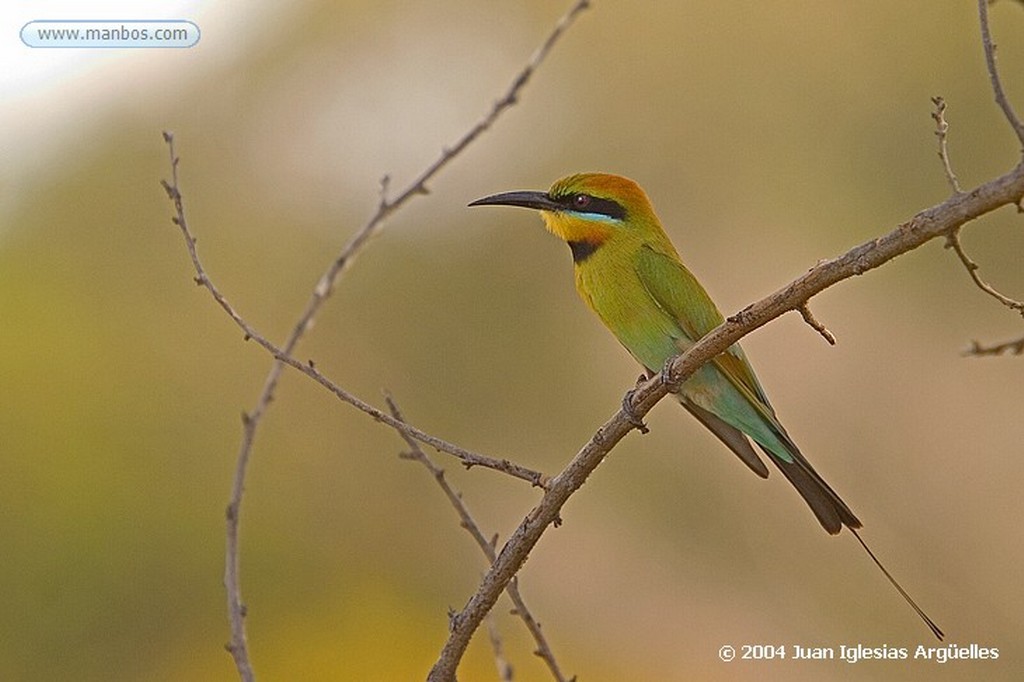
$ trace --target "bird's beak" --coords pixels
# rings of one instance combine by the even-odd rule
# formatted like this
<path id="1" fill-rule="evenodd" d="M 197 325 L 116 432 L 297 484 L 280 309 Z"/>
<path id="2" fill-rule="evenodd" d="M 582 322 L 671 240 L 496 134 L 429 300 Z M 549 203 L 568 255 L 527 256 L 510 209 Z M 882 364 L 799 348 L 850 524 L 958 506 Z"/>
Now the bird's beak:
<path id="1" fill-rule="evenodd" d="M 552 200 L 546 192 L 534 191 L 511 191 L 488 196 L 471 202 L 467 206 L 494 205 L 514 206 L 546 211 L 557 211 L 565 209 L 562 205 Z"/>

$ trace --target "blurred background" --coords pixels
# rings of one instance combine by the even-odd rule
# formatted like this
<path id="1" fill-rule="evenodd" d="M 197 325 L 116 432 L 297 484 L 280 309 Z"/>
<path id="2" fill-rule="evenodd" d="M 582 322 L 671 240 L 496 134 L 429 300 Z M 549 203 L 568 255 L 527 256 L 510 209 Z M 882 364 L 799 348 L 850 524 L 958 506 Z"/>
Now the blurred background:
<path id="1" fill-rule="evenodd" d="M 11 3 L 3 7 L 0 160 L 0 680 L 236 680 L 230 658 L 223 586 L 224 514 L 240 438 L 240 413 L 253 407 L 270 363 L 198 286 L 160 181 L 170 173 L 162 129 L 176 134 L 187 214 L 209 274 L 244 316 L 271 339 L 283 340 L 331 257 L 375 209 L 381 175 L 400 189 L 487 111 L 571 2 L 244 2 L 100 3 L 87 14 L 74 3 Z M 1018 161 L 1018 145 L 991 99 L 973 3 L 938 0 L 764 3 L 596 2 L 556 46 L 515 107 L 389 222 L 351 267 L 298 353 L 368 402 L 391 390 L 411 423 L 448 440 L 554 474 L 616 409 L 639 369 L 575 297 L 569 252 L 527 211 L 464 208 L 469 200 L 505 189 L 542 189 L 570 171 L 601 170 L 632 176 L 646 188 L 678 249 L 727 315 L 768 294 L 816 263 L 889 230 L 950 193 L 935 151 L 930 96 L 947 98 L 952 162 L 965 188 L 993 178 Z M 649 436 L 630 435 L 564 509 L 562 527 L 548 530 L 521 575 L 521 587 L 564 671 L 589 682 L 628 679 L 1017 679 L 1024 647 L 1021 512 L 1024 358 L 962 358 L 971 340 L 1001 342 L 1024 334 L 1020 318 L 980 292 L 951 252 L 936 241 L 864 277 L 844 282 L 812 300 L 814 312 L 839 338 L 831 348 L 795 315 L 787 315 L 743 341 L 780 416 L 803 450 L 864 521 L 864 537 L 955 643 L 999 648 L 998 661 L 721 663 L 716 654 L 724 644 L 913 646 L 935 642 L 847 533 L 829 538 L 778 472 L 762 482 L 670 400 L 651 412 Z M 289 371 L 257 437 L 242 515 L 242 580 L 253 664 L 262 680 L 422 680 L 446 637 L 447 609 L 463 607 L 486 565 L 426 470 L 397 456 L 405 446 L 396 435 Z M 177 50 L 45 50 L 22 46 L 16 34 L 29 19 L 190 18 L 203 30 L 197 47 Z M 506 538 L 539 497 L 520 482 L 436 455 L 486 533 Z M 1024 297 L 1021 220 L 1011 207 L 968 226 L 963 241 L 989 281 L 1011 296 Z M 998 1 L 991 10 L 1005 84 L 1019 111 L 1024 109 L 1024 7 Z M 495 618 L 518 680 L 549 679 L 505 599 Z M 461 680 L 497 679 L 484 631 L 479 632 L 460 670 Z"/>

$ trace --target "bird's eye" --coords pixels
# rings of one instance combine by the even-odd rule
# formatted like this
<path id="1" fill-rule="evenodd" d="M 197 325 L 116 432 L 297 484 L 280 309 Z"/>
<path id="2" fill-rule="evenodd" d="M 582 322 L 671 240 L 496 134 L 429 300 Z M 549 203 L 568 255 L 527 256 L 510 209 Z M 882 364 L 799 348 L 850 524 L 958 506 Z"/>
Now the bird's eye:
<path id="1" fill-rule="evenodd" d="M 589 205 L 591 201 L 591 197 L 586 194 L 581 193 L 577 194 L 573 197 L 573 204 L 574 208 L 579 209 L 584 209 Z"/>

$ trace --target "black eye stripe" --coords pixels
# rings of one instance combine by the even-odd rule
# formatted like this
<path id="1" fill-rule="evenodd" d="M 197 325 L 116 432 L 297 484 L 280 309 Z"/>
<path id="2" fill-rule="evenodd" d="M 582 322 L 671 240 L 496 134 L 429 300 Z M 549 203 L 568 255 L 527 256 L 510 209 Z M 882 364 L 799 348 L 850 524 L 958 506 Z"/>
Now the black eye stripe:
<path id="1" fill-rule="evenodd" d="M 553 200 L 565 207 L 565 210 L 598 214 L 617 220 L 624 220 L 626 216 L 626 209 L 614 200 L 598 197 L 584 193 L 574 193 L 558 197 L 552 197 Z"/>

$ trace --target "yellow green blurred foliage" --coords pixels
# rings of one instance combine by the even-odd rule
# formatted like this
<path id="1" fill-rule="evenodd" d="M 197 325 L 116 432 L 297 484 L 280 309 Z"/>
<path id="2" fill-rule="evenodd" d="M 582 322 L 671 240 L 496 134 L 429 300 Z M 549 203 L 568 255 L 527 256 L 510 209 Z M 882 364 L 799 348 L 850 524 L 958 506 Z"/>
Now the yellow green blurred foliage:
<path id="1" fill-rule="evenodd" d="M 437 3 L 197 3 L 189 10 L 204 34 L 195 49 L 81 52 L 75 66 L 5 92 L 0 177 L 0 674 L 2 680 L 233 680 L 223 589 L 224 514 L 241 433 L 240 414 L 253 406 L 270 363 L 198 286 L 159 180 L 170 173 L 162 129 L 176 133 L 186 210 L 208 273 L 244 316 L 271 339 L 284 339 L 329 260 L 375 208 L 380 176 L 401 188 L 490 107 L 569 3 Z M 972 3 L 928 0 L 898 2 L 682 3 L 594 1 L 538 71 L 516 107 L 391 220 L 354 263 L 297 354 L 375 405 L 387 388 L 413 424 L 453 442 L 554 474 L 616 408 L 638 373 L 634 364 L 575 298 L 568 252 L 526 211 L 469 211 L 467 201 L 504 189 L 541 189 L 568 171 L 601 170 L 632 176 L 646 188 L 681 253 L 727 314 L 783 285 L 815 263 L 880 234 L 949 193 L 936 153 L 930 96 L 947 98 L 952 162 L 965 188 L 996 176 L 1018 161 L 1018 145 L 992 102 Z M 743 342 L 784 423 L 810 459 L 865 522 L 865 537 L 955 642 L 1000 648 L 996 662 L 721 663 L 722 644 L 915 646 L 929 635 L 847 535 L 830 539 L 779 475 L 760 481 L 674 404 L 654 410 L 650 436 L 629 436 L 563 511 L 564 525 L 546 534 L 523 571 L 522 587 L 564 670 L 587 679 L 1017 679 L 1024 617 L 1019 523 L 1024 359 L 960 357 L 970 340 L 999 341 L 1022 335 L 1020 318 L 977 291 L 951 253 L 936 243 L 815 298 L 811 307 L 840 340 L 833 349 L 792 314 Z M 401 439 L 289 371 L 258 434 L 242 515 L 242 581 L 255 671 L 265 680 L 391 680 L 424 678 L 446 636 L 448 608 L 460 608 L 478 584 L 485 562 L 424 468 L 399 458 Z M 539 496 L 527 485 L 437 456 L 486 531 L 505 539 Z M 987 278 L 1009 294 L 1024 298 L 1020 217 L 1007 208 L 968 227 L 963 239 Z M 1005 85 L 1024 112 L 1024 7 L 1000 1 L 991 9 Z M 495 615 L 518 680 L 548 679 L 528 637 L 503 600 Z M 459 679 L 497 679 L 485 632 L 472 643 Z M 22 46 L 18 65 L 50 56 Z"/>

